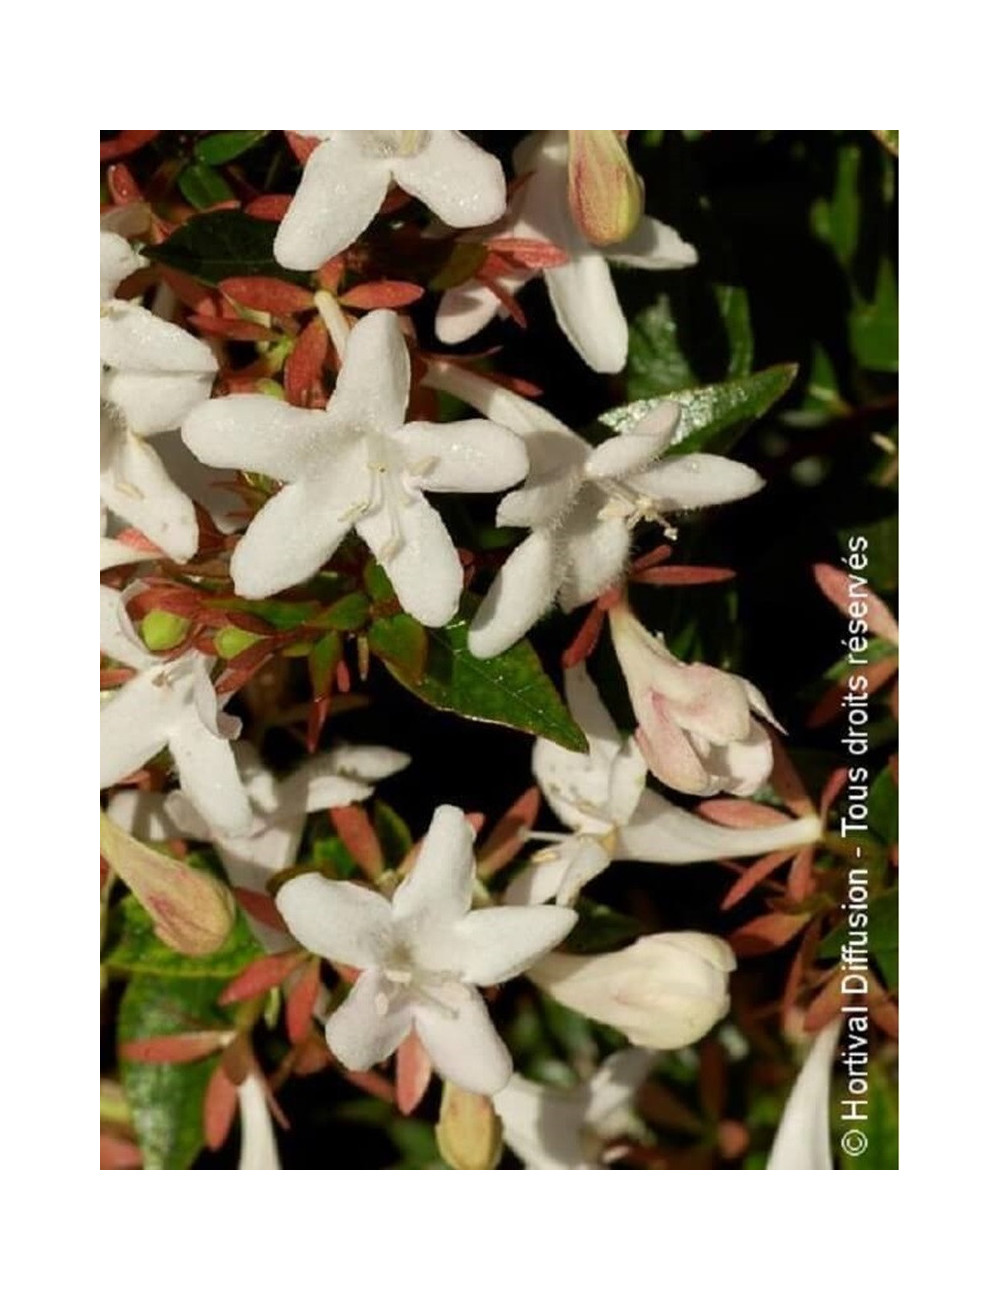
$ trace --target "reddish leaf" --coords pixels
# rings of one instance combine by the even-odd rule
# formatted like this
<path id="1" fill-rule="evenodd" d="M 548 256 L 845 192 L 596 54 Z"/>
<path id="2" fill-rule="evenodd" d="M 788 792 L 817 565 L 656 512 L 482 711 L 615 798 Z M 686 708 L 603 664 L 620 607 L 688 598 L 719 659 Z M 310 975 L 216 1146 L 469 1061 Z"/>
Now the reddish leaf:
<path id="1" fill-rule="evenodd" d="M 555 245 L 546 241 L 508 236 L 500 236 L 487 241 L 486 247 L 490 250 L 526 269 L 537 270 L 566 264 L 569 260 L 567 254 Z"/>
<path id="2" fill-rule="evenodd" d="M 138 130 L 126 131 L 122 130 L 114 140 L 100 142 L 100 159 L 102 163 L 109 162 L 134 152 L 153 139 L 159 134 L 159 130 Z"/>
<path id="3" fill-rule="evenodd" d="M 425 1094 L 433 1074 L 430 1058 L 415 1032 L 411 1032 L 396 1051 L 396 1104 L 402 1114 L 409 1115 L 417 1108 Z"/>
<path id="4" fill-rule="evenodd" d="M 541 794 L 539 788 L 533 786 L 523 793 L 503 815 L 483 845 L 478 858 L 478 873 L 482 880 L 487 881 L 499 870 L 510 862 L 523 847 L 527 832 L 535 823 L 540 807 Z"/>
<path id="5" fill-rule="evenodd" d="M 329 345 L 329 337 L 323 322 L 318 316 L 305 327 L 298 337 L 285 365 L 284 374 L 284 387 L 289 400 L 292 404 L 303 407 L 312 407 L 326 405 L 321 380 L 323 367 Z"/>
<path id="6" fill-rule="evenodd" d="M 850 574 L 825 563 L 818 563 L 813 566 L 813 573 L 818 586 L 823 593 L 845 617 L 863 617 L 873 634 L 899 645 L 899 628 L 896 620 L 882 600 L 871 590 L 863 573 Z M 864 613 L 851 614 L 851 605 L 864 605 Z"/>
<path id="7" fill-rule="evenodd" d="M 345 262 L 343 257 L 339 255 L 330 259 L 319 268 L 315 274 L 320 287 L 335 295 L 336 295 L 345 267 Z"/>
<path id="8" fill-rule="evenodd" d="M 300 950 L 295 952 L 267 955 L 254 961 L 224 989 L 217 999 L 220 1005 L 227 1005 L 259 995 L 281 984 L 287 975 L 306 959 L 306 954 Z"/>
<path id="9" fill-rule="evenodd" d="M 153 555 L 161 554 L 160 549 L 142 533 L 137 529 L 129 527 L 121 531 L 117 536 L 115 540 L 134 549 L 146 551 Z"/>
<path id="10" fill-rule="evenodd" d="M 697 812 L 708 820 L 720 825 L 742 829 L 783 825 L 791 819 L 786 814 L 770 806 L 756 803 L 751 800 L 729 797 L 717 797 L 701 802 L 697 807 Z"/>
<path id="11" fill-rule="evenodd" d="M 725 581 L 735 577 L 735 571 L 727 568 L 700 566 L 671 565 L 650 567 L 632 574 L 630 580 L 637 583 L 659 586 L 683 586 Z"/>
<path id="12" fill-rule="evenodd" d="M 250 341 L 273 340 L 278 336 L 265 326 L 253 321 L 195 314 L 188 317 L 188 323 L 202 332 L 217 335 L 236 341 Z"/>
<path id="13" fill-rule="evenodd" d="M 224 1035 L 220 1031 L 208 1030 L 134 1040 L 120 1045 L 120 1055 L 126 1060 L 148 1064 L 184 1063 L 202 1059 L 221 1049 Z"/>
<path id="14" fill-rule="evenodd" d="M 807 816 L 813 813 L 813 805 L 797 772 L 792 764 L 785 747 L 778 737 L 772 734 L 773 767 L 770 780 L 775 792 L 790 811 L 799 817 Z"/>
<path id="15" fill-rule="evenodd" d="M 395 309 L 407 306 L 420 299 L 425 292 L 420 286 L 404 281 L 381 280 L 358 285 L 340 297 L 340 302 L 345 306 L 362 310 L 371 310 L 381 308 Z"/>
<path id="16" fill-rule="evenodd" d="M 818 1032 L 838 1014 L 842 1000 L 838 971 L 833 971 L 820 992 L 813 1000 L 806 1012 L 803 1027 L 806 1032 L 813 1034 Z"/>
<path id="17" fill-rule="evenodd" d="M 562 655 L 562 666 L 567 669 L 584 661 L 592 653 L 598 642 L 605 618 L 605 611 L 600 605 L 595 603 L 590 610 L 575 637 Z"/>
<path id="18" fill-rule="evenodd" d="M 108 168 L 107 178 L 109 190 L 115 204 L 119 206 L 142 200 L 142 193 L 127 165 L 123 164 L 117 164 Z"/>
<path id="19" fill-rule="evenodd" d="M 233 694 L 251 678 L 275 652 L 278 641 L 277 637 L 255 643 L 229 661 L 227 667 L 215 684 L 218 694 Z"/>
<path id="20" fill-rule="evenodd" d="M 285 135 L 289 145 L 298 162 L 304 165 L 308 158 L 321 142 L 318 138 L 303 136 L 291 131 L 285 131 Z"/>
<path id="21" fill-rule="evenodd" d="M 667 544 L 660 544 L 649 552 L 633 561 L 630 570 L 633 575 L 659 564 L 668 558 L 672 552 L 672 547 Z"/>
<path id="22" fill-rule="evenodd" d="M 869 971 L 869 992 L 866 1000 L 873 1019 L 883 1031 L 895 1039 L 899 1038 L 899 1022 L 898 1009 L 891 997 L 874 976 Z"/>
<path id="23" fill-rule="evenodd" d="M 291 204 L 293 196 L 281 194 L 268 194 L 259 196 L 246 205 L 245 211 L 247 215 L 260 219 L 278 221 L 282 220 Z"/>
<path id="24" fill-rule="evenodd" d="M 787 888 L 788 898 L 793 902 L 797 904 L 801 903 L 814 892 L 815 887 L 813 867 L 814 857 L 814 850 L 811 846 L 802 849 L 796 854 L 788 876 Z"/>
<path id="25" fill-rule="evenodd" d="M 754 956 L 772 951 L 783 946 L 808 924 L 809 918 L 808 914 L 795 914 L 772 912 L 757 918 L 740 927 L 729 936 L 728 940 L 737 956 Z"/>
<path id="26" fill-rule="evenodd" d="M 734 906 L 749 894 L 755 888 L 794 856 L 794 849 L 771 852 L 755 862 L 745 869 L 739 879 L 728 891 L 721 903 L 721 910 L 727 910 Z"/>
<path id="27" fill-rule="evenodd" d="M 236 1085 L 230 1079 L 221 1062 L 210 1077 L 203 1102 L 203 1121 L 206 1143 L 211 1150 L 217 1150 L 224 1142 L 234 1119 L 238 1102 L 238 1093 Z"/>
<path id="28" fill-rule="evenodd" d="M 282 931 L 287 931 L 287 927 L 272 898 L 268 894 L 259 893 L 239 887 L 234 887 L 233 892 L 238 902 L 251 917 L 261 923 Z"/>
<path id="29" fill-rule="evenodd" d="M 212 316 L 218 314 L 217 299 L 205 286 L 193 278 L 173 269 L 164 269 L 161 273 L 164 280 L 174 292 L 181 303 L 190 310 L 200 315 Z"/>
<path id="30" fill-rule="evenodd" d="M 717 1129 L 717 1142 L 719 1153 L 725 1160 L 736 1160 L 741 1158 L 748 1149 L 750 1140 L 749 1133 L 745 1125 L 736 1120 L 726 1119 L 720 1122 Z"/>
<path id="31" fill-rule="evenodd" d="M 355 1071 L 343 1070 L 344 1077 L 369 1094 L 391 1104 L 395 1104 L 395 1089 L 389 1081 L 374 1071 Z"/>
<path id="32" fill-rule="evenodd" d="M 294 1044 L 302 1042 L 311 1031 L 313 1013 L 320 987 L 320 964 L 318 959 L 313 959 L 299 971 L 292 988 L 286 997 L 285 1011 L 286 1027 L 290 1041 Z"/>
<path id="33" fill-rule="evenodd" d="M 105 1170 L 118 1170 L 143 1169 L 141 1153 L 136 1144 L 122 1137 L 113 1134 L 102 1132 L 100 1136 L 100 1169 Z"/>
<path id="34" fill-rule="evenodd" d="M 841 768 L 834 771 L 828 779 L 820 798 L 819 810 L 821 821 L 825 821 L 830 808 L 846 784 L 848 775 L 848 768 Z"/>
<path id="35" fill-rule="evenodd" d="M 231 277 L 220 282 L 219 289 L 229 297 L 249 309 L 268 312 L 275 315 L 284 315 L 314 309 L 314 295 L 308 290 L 276 278 L 262 276 Z"/>
<path id="36" fill-rule="evenodd" d="M 495 280 L 490 278 L 487 274 L 481 271 L 474 278 L 479 282 L 485 285 L 498 299 L 503 307 L 514 321 L 523 329 L 527 327 L 527 321 L 523 311 L 514 297 Z M 504 274 L 503 269 L 498 269 L 496 274 Z"/>
<path id="37" fill-rule="evenodd" d="M 372 880 L 376 878 L 385 870 L 383 853 L 373 825 L 364 809 L 355 805 L 330 809 L 330 818 L 339 836 L 355 860 Z"/>

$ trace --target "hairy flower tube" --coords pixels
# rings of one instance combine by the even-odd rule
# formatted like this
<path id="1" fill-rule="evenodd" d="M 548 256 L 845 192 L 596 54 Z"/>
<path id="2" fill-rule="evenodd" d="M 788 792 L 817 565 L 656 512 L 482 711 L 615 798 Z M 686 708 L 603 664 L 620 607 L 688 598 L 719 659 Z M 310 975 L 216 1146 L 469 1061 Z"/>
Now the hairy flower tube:
<path id="1" fill-rule="evenodd" d="M 657 460 L 670 443 L 680 418 L 680 406 L 667 399 L 658 404 L 627 432 L 614 435 L 595 448 L 539 406 L 475 374 L 445 362 L 431 365 L 425 383 L 459 397 L 491 420 L 517 433 L 523 440 L 530 464 L 525 484 L 503 498 L 497 512 L 497 525 L 530 528 L 530 535 L 515 548 L 489 590 L 470 627 L 469 646 L 475 656 L 486 659 L 502 652 L 532 627 L 557 598 L 566 613 L 619 583 L 628 560 L 632 531 L 642 519 L 661 522 L 671 513 L 737 500 L 758 490 L 764 483 L 754 470 L 726 458 L 707 454 L 679 455 Z"/>
<path id="2" fill-rule="evenodd" d="M 326 1037 L 331 1050 L 349 1069 L 364 1070 L 390 1056 L 413 1029 L 440 1075 L 472 1093 L 494 1094 L 508 1081 L 512 1068 L 509 1052 L 493 1026 L 476 985 L 493 985 L 519 974 L 559 943 L 576 922 L 575 911 L 556 906 L 471 908 L 475 867 L 472 853 L 473 831 L 459 808 L 443 804 L 436 811 L 413 868 L 390 901 L 378 893 L 349 882 L 332 881 L 314 873 L 297 876 L 281 887 L 275 901 L 291 932 L 307 949 L 332 961 L 358 968 L 361 972 L 347 998 L 326 1023 Z"/>
<path id="3" fill-rule="evenodd" d="M 427 626 L 443 626 L 456 612 L 462 587 L 462 568 L 455 547 L 437 511 L 425 500 L 424 492 L 492 492 L 513 485 L 527 472 L 527 456 L 520 438 L 495 424 L 475 419 L 440 425 L 405 421 L 410 381 L 409 357 L 394 313 L 377 309 L 351 330 L 338 383 L 325 411 L 305 410 L 264 395 L 232 395 L 201 404 L 183 423 L 183 441 L 205 464 L 264 473 L 285 483 L 255 516 L 231 557 L 231 575 L 238 594 L 255 599 L 267 596 L 313 577 L 353 527 L 385 569 L 403 608 Z"/>
<path id="4" fill-rule="evenodd" d="M 572 715 L 587 737 L 589 751 L 580 755 L 542 738 L 534 744 L 532 770 L 550 807 L 573 834 L 545 836 L 554 843 L 535 854 L 532 862 L 515 876 L 504 897 L 512 903 L 538 903 L 554 898 L 561 904 L 572 904 L 579 890 L 614 861 L 633 860 L 670 864 L 690 863 L 771 852 L 814 842 L 823 833 L 819 817 L 809 816 L 771 826 L 737 828 L 720 825 L 677 807 L 645 785 L 648 766 L 633 736 L 623 740 L 582 664 L 565 673 L 565 693 Z"/>
<path id="5" fill-rule="evenodd" d="M 668 226 L 644 216 L 627 240 L 595 247 L 577 225 L 570 203 L 568 133 L 563 130 L 532 134 L 515 152 L 515 168 L 526 179 L 513 197 L 509 216 L 494 234 L 515 238 L 543 240 L 567 253 L 566 263 L 545 268 L 542 272 L 557 321 L 573 347 L 595 372 L 617 373 L 625 366 L 629 328 L 617 297 L 608 262 L 652 270 L 677 269 L 695 264 L 698 253 Z M 502 307 L 500 298 L 484 283 L 473 281 L 445 292 L 435 324 L 439 338 L 448 345 L 462 342 L 479 332 Z M 526 270 L 499 277 L 499 288 L 513 295 L 536 273 Z"/>
<path id="6" fill-rule="evenodd" d="M 678 1049 L 698 1041 L 725 1015 L 729 1007 L 728 976 L 736 964 L 731 948 L 721 939 L 692 931 L 644 936 L 622 950 L 588 957 L 553 953 L 527 971 L 531 980 L 557 1001 L 587 1017 L 618 1029 L 636 1046 L 661 1049 Z"/>
<path id="7" fill-rule="evenodd" d="M 218 365 L 209 346 L 137 304 L 113 298 L 117 284 L 146 263 L 119 233 L 101 230 L 101 500 L 107 508 L 138 529 L 175 560 L 187 560 L 197 548 L 198 532 L 194 508 L 189 498 L 176 486 L 146 438 L 178 427 L 190 409 L 208 397 Z"/>
<path id="8" fill-rule="evenodd" d="M 393 182 L 422 201 L 442 220 L 452 227 L 478 226 L 496 221 L 504 212 L 507 190 L 499 161 L 457 131 L 309 131 L 297 132 L 322 142 L 310 154 L 294 199 L 279 228 L 274 247 L 276 261 L 292 270 L 314 270 L 351 244 L 372 221 Z"/>
<path id="9" fill-rule="evenodd" d="M 706 796 L 724 791 L 741 796 L 753 795 L 769 777 L 773 760 L 770 740 L 764 728 L 751 716 L 756 713 L 779 727 L 760 691 L 744 678 L 706 665 L 682 663 L 634 617 L 625 601 L 618 602 L 609 613 L 611 634 L 638 724 L 636 739 L 652 773 L 668 786 L 684 793 Z"/>
<path id="10" fill-rule="evenodd" d="M 101 761 L 100 784 L 102 790 L 136 771 L 166 745 L 176 765 L 181 789 L 202 818 L 229 834 L 246 835 L 253 825 L 253 812 L 229 742 L 239 734 L 240 721 L 221 711 L 225 701 L 218 698 L 209 673 L 213 661 L 193 649 L 170 661 L 152 655 L 130 629 L 119 591 L 101 586 L 101 648 L 104 653 L 137 672 L 101 708 Z"/>

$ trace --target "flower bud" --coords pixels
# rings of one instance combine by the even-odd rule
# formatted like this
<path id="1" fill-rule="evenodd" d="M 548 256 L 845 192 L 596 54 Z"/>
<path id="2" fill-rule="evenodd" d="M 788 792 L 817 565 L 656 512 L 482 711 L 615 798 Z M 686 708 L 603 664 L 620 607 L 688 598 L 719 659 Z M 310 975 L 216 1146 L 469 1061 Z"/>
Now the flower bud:
<path id="1" fill-rule="evenodd" d="M 155 653 L 173 649 L 185 639 L 190 625 L 190 620 L 170 612 L 161 610 L 151 610 L 142 618 L 141 629 L 142 638 L 149 650 Z"/>
<path id="2" fill-rule="evenodd" d="M 683 664 L 636 620 L 624 601 L 609 611 L 612 638 L 638 724 L 636 740 L 652 773 L 668 786 L 685 793 L 708 797 L 721 791 L 744 797 L 754 794 L 770 775 L 773 759 L 770 740 L 764 728 L 750 716 L 756 711 L 778 727 L 761 692 L 743 678 L 703 664 Z"/>
<path id="3" fill-rule="evenodd" d="M 490 1098 L 464 1090 L 446 1080 L 444 1084 L 439 1121 L 435 1129 L 439 1150 L 446 1161 L 454 1169 L 490 1170 L 496 1168 L 501 1156 L 503 1130 Z"/>
<path id="4" fill-rule="evenodd" d="M 695 932 L 661 933 L 640 938 L 624 950 L 595 956 L 572 956 L 553 952 L 529 970 L 529 977 L 555 1000 L 588 1017 L 618 1029 L 636 1046 L 658 1049 L 678 1049 L 701 1039 L 729 1009 L 728 975 L 735 967 L 735 959 L 729 946 L 719 938 Z"/>
<path id="5" fill-rule="evenodd" d="M 628 238 L 637 226 L 643 211 L 643 186 L 631 163 L 624 143 L 616 131 L 569 131 L 568 189 L 570 210 L 580 231 L 593 245 L 603 246 L 618 243 Z"/>

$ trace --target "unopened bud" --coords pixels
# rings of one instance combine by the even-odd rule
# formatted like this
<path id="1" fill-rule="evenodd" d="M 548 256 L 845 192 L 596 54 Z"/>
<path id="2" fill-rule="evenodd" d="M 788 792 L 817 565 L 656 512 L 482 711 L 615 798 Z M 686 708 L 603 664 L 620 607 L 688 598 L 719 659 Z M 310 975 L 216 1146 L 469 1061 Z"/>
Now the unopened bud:
<path id="1" fill-rule="evenodd" d="M 182 642 L 187 634 L 190 624 L 188 619 L 166 611 L 152 610 L 143 617 L 141 625 L 141 635 L 147 647 L 154 652 L 167 651 L 174 648 Z"/>
<path id="2" fill-rule="evenodd" d="M 634 170 L 625 145 L 616 131 L 569 131 L 568 191 L 570 209 L 580 231 L 593 245 L 604 246 L 619 243 L 632 235 L 642 215 L 644 198 L 642 182 Z"/>
<path id="3" fill-rule="evenodd" d="M 466 1091 L 447 1081 L 444 1085 L 440 1114 L 435 1133 L 440 1153 L 452 1168 L 466 1170 L 492 1170 L 499 1164 L 502 1147 L 503 1129 L 489 1097 Z"/>
<path id="4" fill-rule="evenodd" d="M 232 659 L 263 638 L 255 634 L 233 626 L 222 628 L 215 636 L 214 643 L 217 654 L 223 659 L 228 660 Z"/>

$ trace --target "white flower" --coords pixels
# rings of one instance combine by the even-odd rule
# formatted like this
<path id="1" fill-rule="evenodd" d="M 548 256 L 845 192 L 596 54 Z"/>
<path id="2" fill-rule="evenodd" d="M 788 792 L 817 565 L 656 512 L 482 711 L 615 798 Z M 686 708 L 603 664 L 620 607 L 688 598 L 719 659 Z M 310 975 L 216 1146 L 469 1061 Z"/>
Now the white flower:
<path id="1" fill-rule="evenodd" d="M 583 236 L 573 217 L 569 203 L 568 136 L 564 130 L 532 134 L 515 152 L 516 170 L 529 177 L 513 197 L 509 217 L 495 233 L 513 238 L 544 240 L 567 253 L 568 262 L 542 270 L 557 321 L 574 348 L 594 371 L 617 374 L 625 365 L 628 342 L 628 326 L 619 303 L 607 261 L 648 269 L 677 269 L 695 264 L 698 253 L 668 226 L 645 216 L 629 239 L 614 245 L 595 247 Z M 499 299 L 486 285 L 473 281 L 444 293 L 435 325 L 441 341 L 451 344 L 462 342 L 480 331 L 502 307 Z M 527 271 L 500 277 L 499 286 L 514 295 L 535 273 Z"/>
<path id="2" fill-rule="evenodd" d="M 527 972 L 532 981 L 562 1004 L 590 1018 L 617 1028 L 636 1046 L 663 1049 L 686 1047 L 702 1038 L 729 1009 L 728 976 L 736 964 L 732 951 L 722 939 L 691 931 L 643 936 L 623 950 L 590 957 L 552 953 Z"/>
<path id="3" fill-rule="evenodd" d="M 665 784 L 684 793 L 708 796 L 724 791 L 743 797 L 755 793 L 770 775 L 773 762 L 771 742 L 764 728 L 751 715 L 756 712 L 781 730 L 760 691 L 744 678 L 704 664 L 685 664 L 679 660 L 635 618 L 623 600 L 610 609 L 609 620 L 613 643 L 638 723 L 636 738 L 651 771 Z"/>
<path id="4" fill-rule="evenodd" d="M 768 1170 L 833 1170 L 830 1133 L 830 1106 L 829 1101 L 831 1074 L 841 1027 L 839 1016 L 835 1017 L 815 1038 L 786 1103 L 767 1163 Z"/>
<path id="5" fill-rule="evenodd" d="M 279 228 L 273 249 L 278 263 L 294 270 L 314 270 L 351 244 L 363 232 L 378 211 L 392 181 L 423 202 L 446 223 L 457 228 L 492 223 L 502 215 L 506 201 L 505 181 L 500 163 L 457 131 L 309 131 L 297 133 L 322 140 L 307 160 L 296 195 Z"/>
<path id="6" fill-rule="evenodd" d="M 279 779 L 263 765 L 256 750 L 244 741 L 233 745 L 237 766 L 254 815 L 249 831 L 240 835 L 228 834 L 209 823 L 181 791 L 164 795 L 128 790 L 116 793 L 109 805 L 109 815 L 126 830 L 144 839 L 196 838 L 214 843 L 232 885 L 260 894 L 266 893 L 268 877 L 295 864 L 309 813 L 362 801 L 374 793 L 371 783 L 400 771 L 410 762 L 408 756 L 386 747 L 342 745 L 306 761 L 288 777 Z M 285 950 L 294 943 L 284 932 L 248 917 L 252 929 L 266 951 Z"/>
<path id="7" fill-rule="evenodd" d="M 332 1052 L 351 1070 L 366 1069 L 391 1055 L 414 1029 L 439 1074 L 465 1090 L 490 1095 L 502 1088 L 512 1073 L 509 1053 L 492 1025 L 483 999 L 473 986 L 498 984 L 520 973 L 563 939 L 577 919 L 573 910 L 556 907 L 496 907 L 470 911 L 474 876 L 473 834 L 460 809 L 445 805 L 437 809 L 413 868 L 390 902 L 378 893 L 349 882 L 333 882 L 315 873 L 295 877 L 281 888 L 275 901 L 290 929 L 306 948 L 332 961 L 360 968 L 361 973 L 346 1000 L 326 1024 L 326 1037 Z"/>
<path id="8" fill-rule="evenodd" d="M 206 464 L 257 471 L 287 484 L 257 514 L 233 553 L 230 572 L 239 595 L 262 598 L 311 578 L 353 526 L 387 571 L 402 607 L 427 626 L 443 626 L 456 612 L 462 587 L 462 566 L 440 516 L 425 500 L 424 491 L 497 491 L 524 477 L 528 463 L 522 442 L 508 431 L 481 419 L 438 425 L 420 422 L 404 424 L 410 381 L 409 358 L 394 313 L 380 309 L 369 314 L 351 331 L 337 386 L 325 411 L 300 409 L 268 396 L 234 395 L 203 403 L 185 421 L 182 437 L 192 451 Z"/>
<path id="9" fill-rule="evenodd" d="M 129 628 L 119 592 L 101 586 L 101 650 L 137 672 L 101 709 L 101 789 L 109 787 L 139 768 L 166 745 L 176 765 L 181 788 L 202 817 L 231 834 L 246 834 L 254 818 L 229 743 L 240 731 L 240 722 L 223 712 L 208 672 L 213 662 L 193 649 L 170 661 L 152 655 Z"/>
<path id="10" fill-rule="evenodd" d="M 240 1158 L 238 1166 L 239 1170 L 280 1170 L 281 1166 L 274 1131 L 273 1122 L 267 1103 L 265 1088 L 259 1077 L 252 1070 L 237 1088 L 241 1128 Z"/>
<path id="11" fill-rule="evenodd" d="M 719 825 L 676 806 L 645 786 L 648 766 L 633 736 L 623 741 L 582 664 L 566 670 L 565 691 L 571 714 L 588 738 L 588 753 L 574 753 L 545 739 L 536 741 L 533 752 L 533 772 L 550 806 L 574 835 L 551 837 L 555 845 L 536 854 L 530 865 L 515 876 L 504 897 L 512 903 L 539 903 L 554 898 L 561 904 L 571 904 L 580 890 L 613 861 L 630 860 L 671 864 L 692 863 L 768 852 L 813 843 L 823 832 L 819 817 L 811 816 L 770 826 L 739 828 Z"/>
<path id="12" fill-rule="evenodd" d="M 636 1123 L 629 1109 L 637 1091 L 651 1070 L 656 1053 L 634 1047 L 609 1056 L 588 1082 L 571 1089 L 546 1088 L 515 1073 L 506 1087 L 493 1097 L 494 1108 L 503 1123 L 503 1139 L 529 1169 L 601 1169 L 600 1152 L 607 1141 L 633 1131 Z"/>
<path id="13" fill-rule="evenodd" d="M 538 406 L 485 379 L 447 363 L 432 363 L 425 383 L 454 395 L 524 439 L 530 466 L 525 485 L 504 497 L 497 511 L 497 524 L 531 528 L 531 534 L 510 554 L 470 626 L 469 647 L 475 656 L 488 659 L 509 647 L 543 615 L 556 598 L 567 613 L 619 583 L 628 559 L 632 530 L 641 519 L 662 522 L 665 513 L 737 500 L 756 491 L 764 484 L 754 470 L 723 457 L 707 454 L 679 455 L 653 463 L 670 443 L 681 413 L 678 404 L 664 399 L 627 432 L 612 436 L 595 448 Z"/>
<path id="14" fill-rule="evenodd" d="M 199 541 L 194 505 L 172 481 L 145 438 L 177 427 L 191 408 L 208 397 L 217 365 L 209 346 L 139 305 L 113 298 L 113 292 L 122 279 L 146 263 L 118 233 L 101 231 L 101 500 L 120 517 L 137 528 L 179 562 L 191 558 Z"/>

